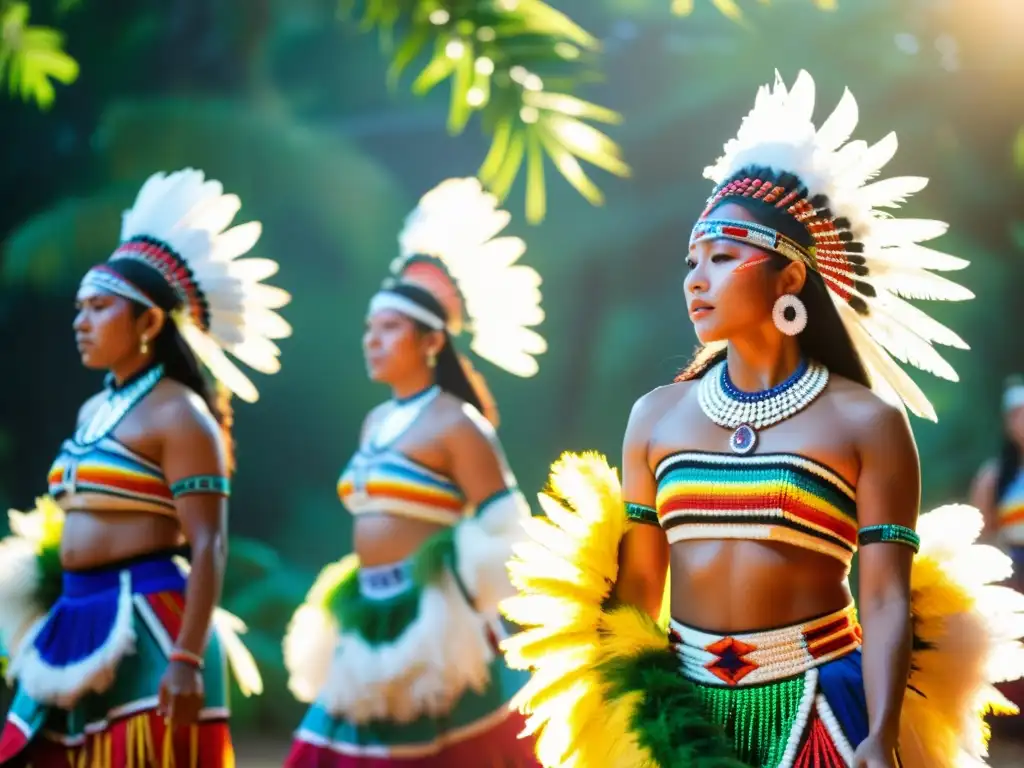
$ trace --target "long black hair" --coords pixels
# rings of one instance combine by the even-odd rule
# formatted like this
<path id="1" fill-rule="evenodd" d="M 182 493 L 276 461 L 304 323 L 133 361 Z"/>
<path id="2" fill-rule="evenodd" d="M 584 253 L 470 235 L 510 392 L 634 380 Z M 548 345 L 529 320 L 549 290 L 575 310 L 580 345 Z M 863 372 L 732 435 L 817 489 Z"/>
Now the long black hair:
<path id="1" fill-rule="evenodd" d="M 436 383 L 441 389 L 471 405 L 482 413 L 486 413 L 483 396 L 477 390 L 470 378 L 448 332 L 444 331 L 443 345 L 436 357 L 435 376 Z M 409 283 L 396 282 L 388 285 L 385 290 L 400 295 L 422 307 L 432 314 L 446 322 L 448 318 L 445 308 L 428 290 Z M 437 331 L 433 328 L 419 320 L 411 318 L 418 332 L 423 334 Z"/>
<path id="2" fill-rule="evenodd" d="M 119 259 L 107 262 L 106 267 L 116 272 L 151 299 L 157 307 L 168 314 L 160 331 L 152 341 L 153 364 L 162 364 L 165 377 L 179 382 L 200 396 L 220 426 L 227 450 L 229 467 L 233 467 L 233 446 L 231 430 L 233 420 L 228 393 L 214 384 L 205 373 L 198 359 L 179 332 L 169 314 L 181 306 L 181 301 L 170 285 L 156 269 L 138 261 L 127 259 Z M 132 301 L 132 308 L 136 317 L 141 316 L 149 308 L 140 302 Z"/>
<path id="3" fill-rule="evenodd" d="M 1009 427 L 1004 425 L 1001 449 L 999 455 L 995 498 L 995 502 L 999 503 L 1021 470 L 1021 449 L 1010 433 Z M 1004 385 L 1004 390 L 1014 387 L 1024 387 L 1024 378 L 1015 375 L 1008 378 Z"/>
<path id="4" fill-rule="evenodd" d="M 1003 438 L 998 464 L 996 488 L 994 501 L 997 505 L 1002 499 L 1020 471 L 1021 467 L 1021 451 L 1016 442 L 1007 433 Z"/>
<path id="5" fill-rule="evenodd" d="M 856 350 L 820 274 L 812 269 L 808 269 L 804 286 L 797 295 L 806 307 L 808 318 L 806 327 L 796 338 L 803 357 L 820 362 L 832 373 L 846 378 L 870 388 L 870 378 L 860 356 Z M 755 217 L 757 222 L 775 229 L 807 249 L 814 245 L 813 238 L 806 228 L 783 210 L 751 197 L 731 196 L 722 199 L 715 207 L 730 203 L 741 206 Z M 687 367 L 676 377 L 676 382 L 699 378 L 715 364 L 726 357 L 725 349 L 713 353 L 700 348 Z M 765 168 L 751 167 L 738 172 L 733 178 L 756 178 L 766 180 L 786 189 L 797 189 L 803 186 L 799 179 L 791 174 L 781 174 Z M 780 270 L 791 263 L 789 258 L 771 252 L 771 264 Z"/>

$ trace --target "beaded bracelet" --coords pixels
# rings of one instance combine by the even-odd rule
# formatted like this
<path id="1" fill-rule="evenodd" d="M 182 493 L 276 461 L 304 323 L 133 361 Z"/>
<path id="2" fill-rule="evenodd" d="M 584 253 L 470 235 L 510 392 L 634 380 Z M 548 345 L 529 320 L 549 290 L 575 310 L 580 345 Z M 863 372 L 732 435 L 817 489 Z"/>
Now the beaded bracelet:
<path id="1" fill-rule="evenodd" d="M 182 649 L 174 649 L 168 656 L 169 662 L 177 662 L 184 663 L 201 671 L 205 668 L 204 659 L 198 655 Z"/>
<path id="2" fill-rule="evenodd" d="M 196 475 L 180 479 L 170 486 L 172 496 L 176 499 L 182 496 L 192 494 L 216 494 L 230 497 L 230 481 L 227 477 L 212 475 Z"/>
<path id="3" fill-rule="evenodd" d="M 659 525 L 659 520 L 656 510 L 648 506 L 644 505 L 627 502 L 625 505 L 625 513 L 627 518 L 635 522 L 639 522 L 648 524 Z"/>
<path id="4" fill-rule="evenodd" d="M 909 547 L 916 553 L 920 550 L 920 538 L 914 530 L 905 526 L 890 523 L 870 526 L 861 529 L 858 533 L 858 544 L 862 546 L 875 543 L 893 543 L 902 544 Z"/>

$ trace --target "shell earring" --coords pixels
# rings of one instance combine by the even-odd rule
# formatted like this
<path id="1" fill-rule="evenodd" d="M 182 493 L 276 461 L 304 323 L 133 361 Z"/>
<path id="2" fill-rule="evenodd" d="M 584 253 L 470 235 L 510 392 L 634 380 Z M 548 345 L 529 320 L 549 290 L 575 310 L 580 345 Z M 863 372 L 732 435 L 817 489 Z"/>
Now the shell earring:
<path id="1" fill-rule="evenodd" d="M 140 353 L 144 355 L 148 353 L 149 349 L 149 344 L 148 340 L 144 335 L 140 339 L 140 343 L 139 350 L 140 348 Z"/>
<path id="2" fill-rule="evenodd" d="M 437 361 L 435 352 L 429 350 L 427 357 L 427 361 L 428 367 L 432 369 L 436 367 Z"/>
<path id="3" fill-rule="evenodd" d="M 779 297 L 773 307 L 773 322 L 780 332 L 789 336 L 796 336 L 806 328 L 808 318 L 806 306 L 796 295 L 788 294 Z"/>

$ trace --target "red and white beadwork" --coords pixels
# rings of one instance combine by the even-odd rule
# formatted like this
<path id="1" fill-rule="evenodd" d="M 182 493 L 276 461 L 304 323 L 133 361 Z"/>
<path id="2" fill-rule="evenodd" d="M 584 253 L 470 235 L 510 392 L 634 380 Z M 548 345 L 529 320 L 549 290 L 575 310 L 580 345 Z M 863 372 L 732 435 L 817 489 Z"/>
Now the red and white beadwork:
<path id="1" fill-rule="evenodd" d="M 753 686 L 794 677 L 854 651 L 860 646 L 862 635 L 852 604 L 841 610 L 805 623 L 774 630 L 733 635 L 719 635 L 692 628 L 672 620 L 670 628 L 676 654 L 680 661 L 682 674 L 688 679 L 703 685 L 720 686 Z"/>

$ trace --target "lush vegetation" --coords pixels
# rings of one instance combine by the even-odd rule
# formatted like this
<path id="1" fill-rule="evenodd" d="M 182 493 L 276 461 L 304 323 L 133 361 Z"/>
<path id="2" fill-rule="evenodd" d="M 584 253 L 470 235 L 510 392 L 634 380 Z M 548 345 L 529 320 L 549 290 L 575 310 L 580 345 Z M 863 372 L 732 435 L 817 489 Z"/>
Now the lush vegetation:
<path id="1" fill-rule="evenodd" d="M 86 266 L 105 257 L 115 240 L 121 212 L 149 172 L 192 165 L 203 168 L 243 197 L 243 215 L 265 223 L 260 251 L 282 262 L 279 282 L 296 297 L 286 314 L 297 332 L 284 346 L 282 374 L 262 380 L 260 404 L 238 407 L 239 470 L 234 500 L 231 572 L 224 602 L 252 625 L 250 640 L 269 684 L 263 698 L 238 703 L 243 722 L 289 730 L 300 712 L 285 689 L 278 644 L 288 617 L 321 566 L 347 552 L 350 525 L 332 490 L 365 411 L 384 394 L 366 382 L 358 350 L 365 303 L 395 253 L 395 235 L 417 196 L 444 178 L 500 168 L 515 233 L 528 239 L 527 261 L 542 271 L 550 348 L 537 378 L 521 382 L 483 367 L 505 414 L 501 435 L 524 488 L 540 488 L 548 465 L 562 449 L 597 448 L 615 457 L 630 404 L 639 394 L 671 377 L 694 345 L 681 301 L 682 244 L 709 188 L 700 175 L 776 66 L 789 80 L 801 66 L 815 74 L 824 113 L 848 84 L 859 99 L 862 137 L 873 141 L 892 128 L 901 138 L 896 170 L 930 176 L 933 184 L 907 206 L 905 215 L 942 218 L 953 224 L 940 247 L 973 260 L 961 277 L 977 294 L 977 301 L 927 308 L 963 334 L 974 350 L 949 356 L 964 380 L 956 385 L 919 377 L 941 415 L 938 425 L 914 422 L 924 464 L 926 504 L 962 498 L 972 473 L 999 441 L 997 396 L 1003 375 L 1022 366 L 1017 330 L 1024 317 L 1015 289 L 1024 276 L 1024 225 L 1018 224 L 1024 142 L 1016 79 L 1024 58 L 1018 40 L 966 0 L 945 3 L 851 0 L 823 13 L 810 0 L 679 3 L 674 16 L 670 0 L 565 0 L 540 37 L 511 35 L 523 58 L 475 47 L 494 62 L 489 99 L 475 110 L 482 133 L 453 93 L 466 88 L 467 73 L 434 71 L 442 25 L 432 24 L 418 55 L 397 56 L 423 19 L 410 16 L 413 3 L 354 4 L 354 18 L 338 21 L 335 0 L 108 0 L 104 4 L 35 0 L 17 28 L 47 30 L 43 69 L 25 69 L 25 45 L 13 92 L 11 40 L 4 25 L 0 75 L 12 97 L 1 99 L 0 336 L 5 342 L 5 404 L 0 414 L 0 502 L 25 506 L 38 492 L 52 452 L 69 430 L 78 403 L 100 382 L 77 363 L 68 328 L 74 287 Z M 567 147 L 568 154 L 612 173 L 599 180 L 602 208 L 592 187 L 537 175 L 536 142 L 548 153 L 540 159 L 564 173 L 545 142 L 527 133 L 542 122 L 510 124 L 507 147 L 498 126 L 507 114 L 520 115 L 529 89 L 493 84 L 499 73 L 518 65 L 565 73 L 542 76 L 543 95 L 561 94 L 572 119 L 623 116 L 608 127 L 605 166 Z M 364 31 L 359 22 L 370 7 L 401 10 L 390 46 L 382 56 L 379 17 Z M 425 71 L 449 89 L 414 85 Z M 550 58 L 567 44 L 579 49 L 579 58 Z M 27 4 L 0 1 L 3 19 Z M 436 3 L 432 10 L 466 9 L 479 4 Z M 41 71 L 56 91 L 37 90 Z"/>

